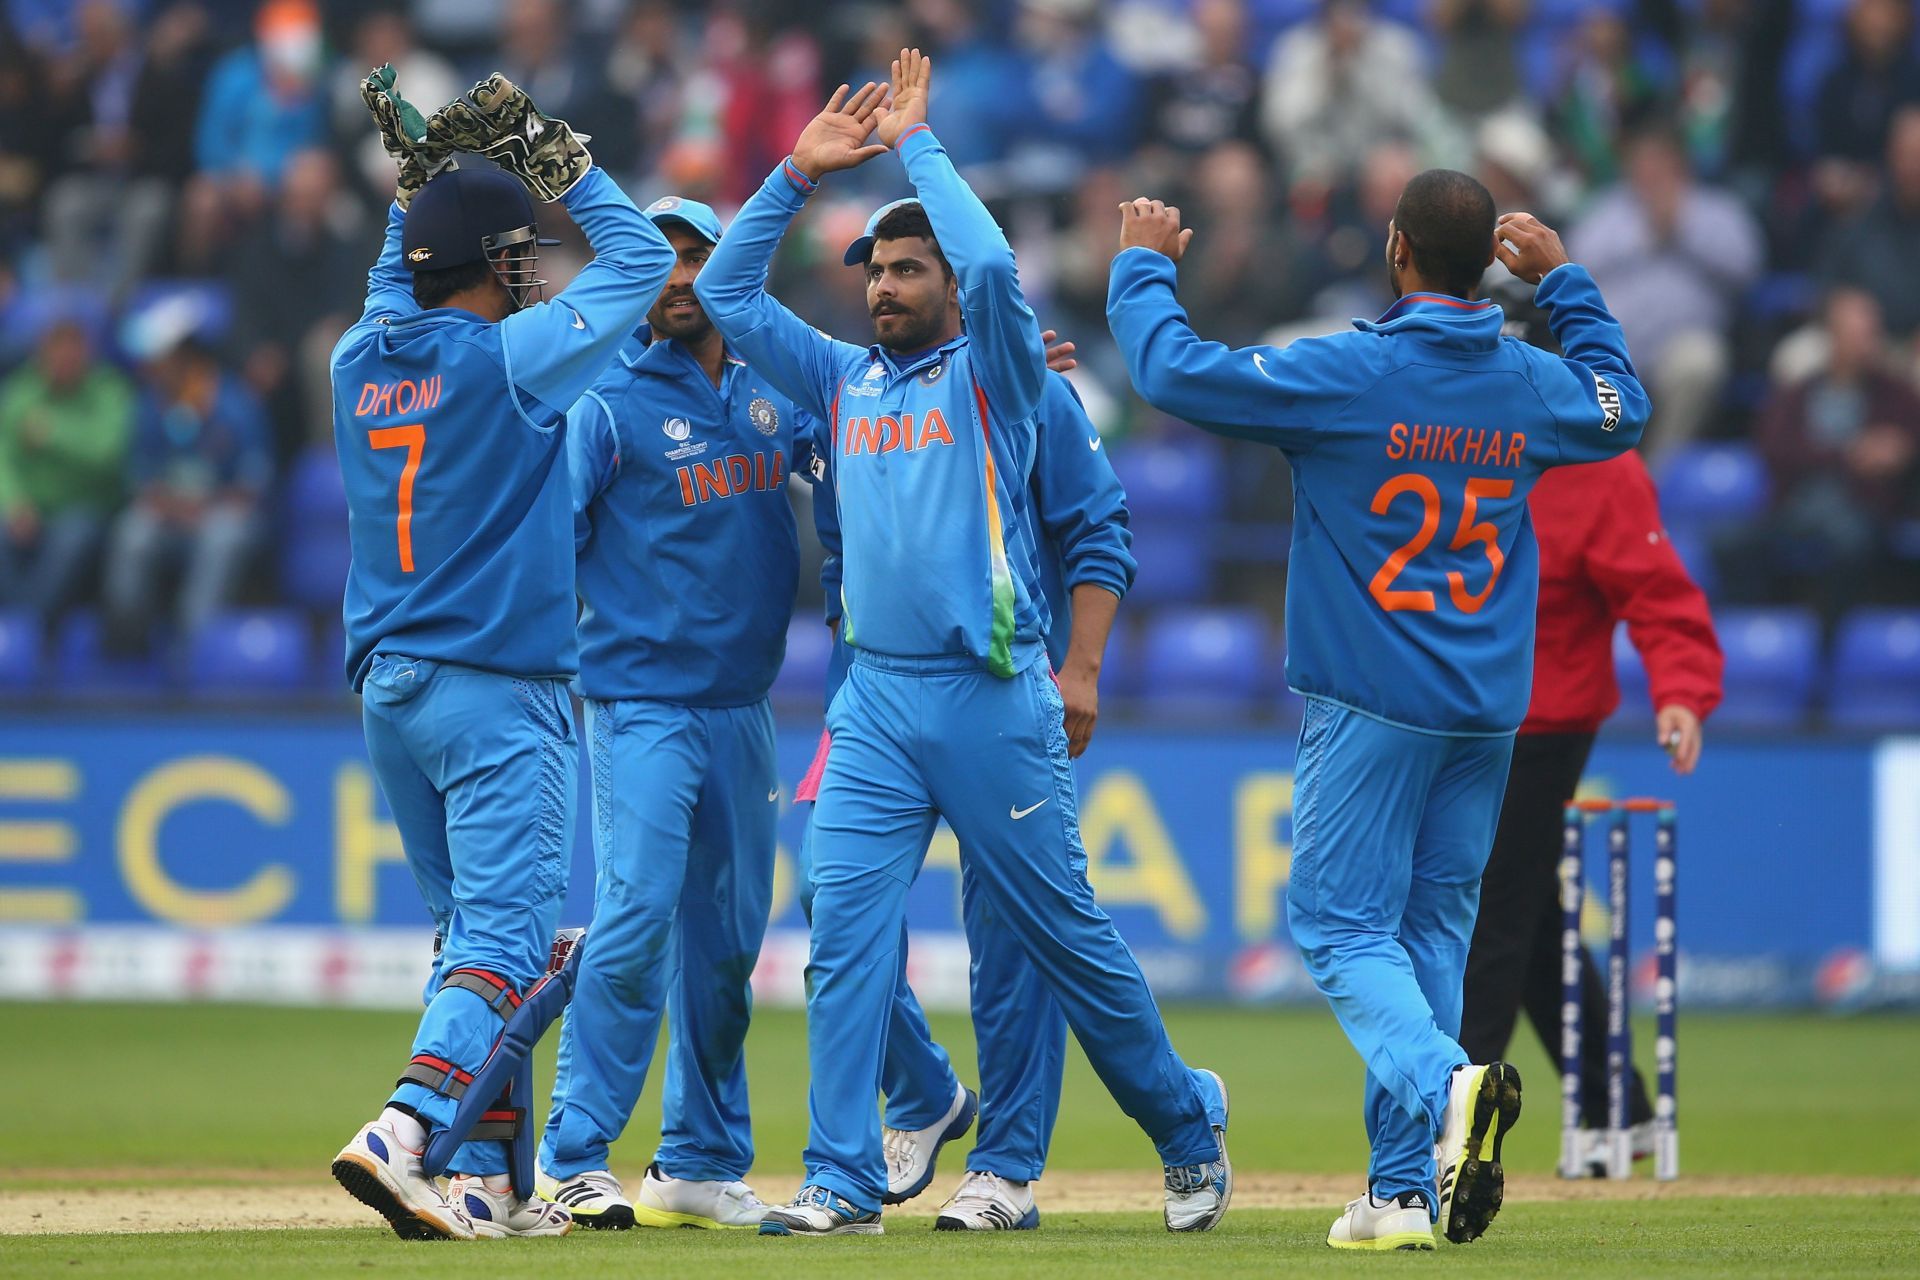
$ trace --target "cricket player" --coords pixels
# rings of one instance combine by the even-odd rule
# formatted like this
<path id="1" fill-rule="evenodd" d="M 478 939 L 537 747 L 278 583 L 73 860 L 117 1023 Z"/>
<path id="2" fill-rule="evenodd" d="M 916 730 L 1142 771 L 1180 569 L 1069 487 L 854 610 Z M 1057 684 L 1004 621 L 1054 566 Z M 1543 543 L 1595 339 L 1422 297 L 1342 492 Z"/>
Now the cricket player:
<path id="1" fill-rule="evenodd" d="M 436 965 L 439 982 L 386 1108 L 335 1157 L 334 1177 L 408 1239 L 563 1234 L 572 1226 L 566 1209 L 511 1191 L 504 1139 L 530 1142 L 530 1098 L 516 1098 L 456 1152 L 446 1195 L 421 1167 L 431 1132 L 448 1127 L 468 1082 L 488 1058 L 522 993 L 544 971 L 572 849 L 577 749 L 567 684 L 577 667 L 573 546 L 565 416 L 639 322 L 673 266 L 671 245 L 596 166 L 567 123 L 542 117 L 521 92 L 497 74 L 426 123 L 393 90 L 390 68 L 368 79 L 366 93 L 403 168 L 363 314 L 333 350 L 334 433 L 348 501 L 353 559 L 344 597 L 348 679 L 362 697 L 367 752 L 444 945 Z M 531 195 L 564 202 L 597 256 L 553 302 L 538 302 L 537 223 Z M 484 152 L 506 171 L 444 168 L 454 148 Z"/>
<path id="2" fill-rule="evenodd" d="M 1464 968 L 1516 730 L 1527 707 L 1538 565 L 1526 494 L 1545 467 L 1604 459 L 1634 446 L 1649 410 L 1620 333 L 1588 273 L 1568 261 L 1557 234 L 1524 212 L 1497 217 L 1488 191 L 1465 174 L 1431 169 L 1407 183 L 1387 232 L 1386 266 L 1398 300 L 1378 321 L 1356 321 L 1353 333 L 1235 351 L 1196 337 L 1175 299 L 1175 265 L 1189 239 L 1176 210 L 1143 198 L 1122 206 L 1121 250 L 1112 266 L 1107 315 L 1136 387 L 1149 403 L 1214 433 L 1270 442 L 1289 457 L 1297 506 L 1287 591 L 1288 685 L 1306 697 L 1296 769 L 1288 922 L 1312 976 L 1368 1067 L 1364 1113 L 1372 1149 L 1367 1190 L 1331 1228 L 1330 1246 L 1369 1249 L 1432 1249 L 1434 1219 L 1455 1243 L 1481 1236 L 1502 1201 L 1501 1140 L 1520 1112 L 1520 1079 L 1508 1063 L 1473 1065 L 1458 1044 Z M 1495 255 L 1519 278 L 1534 285 L 1565 358 L 1501 337 L 1502 311 L 1474 294 Z"/>
<path id="3" fill-rule="evenodd" d="M 742 1180 L 754 1160 L 743 1049 L 751 1008 L 750 980 L 770 914 L 779 794 L 769 690 L 782 661 L 798 574 L 799 548 L 787 477 L 811 472 L 814 421 L 729 350 L 702 310 L 692 285 L 722 233 L 714 210 L 694 200 L 667 196 L 645 210 L 675 248 L 676 265 L 639 335 L 570 412 L 568 443 L 582 613 L 580 690 L 586 700 L 596 859 L 595 910 L 561 1041 L 559 1073 L 541 1151 L 541 1192 L 593 1227 L 757 1227 L 766 1208 Z M 608 1152 L 635 1109 L 667 1009 L 671 1011 L 662 1144 L 631 1200 L 608 1168 Z"/>
<path id="4" fill-rule="evenodd" d="M 888 1182 L 885 1204 L 900 1203 L 917 1196 L 932 1182 L 939 1149 L 964 1134 L 978 1112 L 980 1132 L 959 1187 L 936 1216 L 935 1230 L 1024 1230 L 1040 1224 L 1032 1184 L 1043 1171 L 1060 1095 L 1067 1027 L 1064 1016 L 1026 953 L 985 899 L 969 866 L 962 869 L 962 918 L 972 959 L 970 982 L 981 1089 L 978 1098 L 958 1080 L 948 1055 L 934 1038 L 906 977 L 904 941 L 886 1043 L 882 1088 L 887 1100 L 882 1132 Z M 1135 570 L 1124 490 L 1072 384 L 1055 371 L 1049 375 L 1037 426 L 1037 449 L 1028 514 L 1039 524 L 1040 585 L 1054 619 L 1046 650 L 1062 694 L 1070 758 L 1084 752 L 1097 718 L 1099 673 L 1116 606 L 1132 583 Z M 832 741 L 827 734 L 795 802 L 814 801 Z M 811 912 L 810 831 L 803 835 L 800 859 L 803 903 Z M 864 262 L 871 252 L 872 230 L 848 249 L 848 263 Z M 830 672 L 829 700 L 844 677 L 843 665 Z M 878 225 L 896 205 L 878 211 L 869 225 Z M 1050 369 L 1071 361 L 1069 353 L 1058 362 L 1049 347 Z M 837 622 L 837 591 L 827 597 Z"/>
<path id="5" fill-rule="evenodd" d="M 1045 664 L 1046 611 L 1025 503 L 1046 372 L 1039 328 L 1021 295 L 1011 247 L 925 124 L 931 65 L 915 50 L 904 50 L 894 66 L 892 110 L 880 85 L 838 91 L 743 210 L 695 285 L 704 307 L 731 346 L 801 405 L 829 422 L 842 544 L 844 631 L 855 660 L 827 717 L 834 741 L 813 820 L 813 942 L 808 970 L 811 1134 L 806 1184 L 790 1205 L 767 1213 L 762 1234 L 878 1234 L 887 1181 L 877 1106 L 888 1011 L 897 977 L 904 901 L 938 818 L 946 817 L 989 903 L 1032 958 L 1109 1090 L 1152 1137 L 1165 1164 L 1165 1221 L 1174 1230 L 1209 1230 L 1227 1209 L 1232 1180 L 1224 1143 L 1227 1098 L 1217 1075 L 1188 1068 L 1173 1051 L 1140 969 L 1086 884 L 1060 695 Z M 865 269 L 877 343 L 859 348 L 824 337 L 765 294 L 766 266 L 788 223 L 824 176 L 892 149 L 900 154 L 919 201 L 879 224 Z"/>

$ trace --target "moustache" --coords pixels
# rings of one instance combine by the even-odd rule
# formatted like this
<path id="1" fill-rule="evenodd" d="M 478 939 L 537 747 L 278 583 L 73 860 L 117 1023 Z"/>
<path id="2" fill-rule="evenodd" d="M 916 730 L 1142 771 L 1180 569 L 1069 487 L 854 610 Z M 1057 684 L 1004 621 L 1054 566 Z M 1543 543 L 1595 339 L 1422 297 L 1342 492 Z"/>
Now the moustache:
<path id="1" fill-rule="evenodd" d="M 662 295 L 658 300 L 660 307 L 668 307 L 683 303 L 697 303 L 696 295 L 690 291 Z"/>

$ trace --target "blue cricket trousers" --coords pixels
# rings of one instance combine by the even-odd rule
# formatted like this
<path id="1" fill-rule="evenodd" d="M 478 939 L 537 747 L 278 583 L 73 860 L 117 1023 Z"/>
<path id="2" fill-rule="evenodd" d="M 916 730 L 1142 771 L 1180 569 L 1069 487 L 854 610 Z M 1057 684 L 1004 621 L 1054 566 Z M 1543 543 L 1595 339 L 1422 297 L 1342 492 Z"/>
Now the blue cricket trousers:
<path id="1" fill-rule="evenodd" d="M 860 652 L 827 717 L 834 741 L 814 814 L 812 876 L 815 894 L 808 985 L 811 1138 L 805 1155 L 808 1179 L 867 1211 L 878 1210 L 886 1183 L 877 1107 L 888 1024 L 901 965 L 905 899 L 939 817 L 946 817 L 987 901 L 1030 958 L 1111 1094 L 1151 1137 L 1165 1164 L 1192 1165 L 1217 1158 L 1211 1124 L 1222 1120 L 1222 1102 L 1209 1079 L 1189 1069 L 1175 1053 L 1139 966 L 1087 885 L 1060 698 L 1036 644 L 1017 654 L 1021 670 L 1010 680 L 989 675 L 972 657 L 909 659 Z"/>
<path id="2" fill-rule="evenodd" d="M 541 1168 L 557 1179 L 608 1166 L 609 1146 L 619 1137 L 640 1096 L 657 1042 L 664 1007 L 670 1031 L 658 1165 L 671 1178 L 727 1181 L 744 1178 L 754 1159 L 744 1051 L 752 1004 L 750 980 L 765 934 L 771 903 L 779 793 L 772 712 L 766 700 L 736 708 L 695 708 L 651 699 L 587 703 L 596 866 L 595 905 L 572 1002 L 565 1017 L 553 1103 L 541 1149 Z"/>
<path id="3" fill-rule="evenodd" d="M 573 834 L 578 751 L 566 682 L 555 679 L 526 679 L 382 652 L 372 662 L 361 695 L 368 755 L 401 837 L 407 861 L 444 941 L 436 974 L 472 967 L 497 975 L 522 992 L 545 971 L 564 888 Z M 502 1020 L 481 996 L 460 987 L 441 987 L 433 994 L 413 1043 L 413 1053 L 444 1061 L 470 1074 L 481 1067 L 502 1030 Z M 410 1106 L 430 1128 L 449 1125 L 458 1104 L 447 1094 L 410 1081 L 397 1087 L 391 1101 Z M 505 1143 L 487 1141 L 463 1144 L 449 1167 L 457 1173 L 502 1173 L 508 1169 Z"/>
<path id="4" fill-rule="evenodd" d="M 989 905 L 970 866 L 961 867 L 962 920 L 970 951 L 970 1007 L 975 1033 L 980 1109 L 976 1139 L 966 1168 L 1018 1181 L 1034 1180 L 1043 1172 L 1059 1105 L 1066 1053 L 1067 1021 L 1020 942 Z M 882 1071 L 886 1126 L 916 1131 L 933 1126 L 946 1115 L 960 1086 L 948 1053 L 935 1039 L 906 975 L 907 939 L 903 929 L 900 967 L 892 1001 Z M 798 853 L 801 904 L 811 922 L 813 891 L 811 869 L 812 821 L 810 812 Z"/>
<path id="5" fill-rule="evenodd" d="M 1369 1185 L 1379 1198 L 1420 1190 L 1437 1213 L 1433 1148 L 1444 1122 L 1451 1072 L 1469 1059 L 1458 1043 L 1466 960 L 1477 914 L 1479 885 L 1499 818 L 1514 736 L 1448 736 L 1397 726 L 1320 698 L 1309 698 L 1303 719 L 1295 775 L 1293 860 L 1287 898 L 1289 926 L 1310 974 L 1366 1064 L 1365 1117 L 1371 1148 Z"/>

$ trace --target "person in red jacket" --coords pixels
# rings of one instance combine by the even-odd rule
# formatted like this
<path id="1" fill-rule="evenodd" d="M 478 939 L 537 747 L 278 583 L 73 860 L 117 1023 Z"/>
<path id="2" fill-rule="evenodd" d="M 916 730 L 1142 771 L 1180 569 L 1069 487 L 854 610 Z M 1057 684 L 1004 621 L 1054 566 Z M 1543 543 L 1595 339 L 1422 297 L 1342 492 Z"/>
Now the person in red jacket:
<path id="1" fill-rule="evenodd" d="M 1628 452 L 1607 461 L 1548 470 L 1528 499 L 1541 557 L 1532 700 L 1517 738 L 1494 845 L 1482 879 L 1480 907 L 1466 969 L 1461 1044 L 1474 1062 L 1503 1059 L 1522 1006 L 1550 1056 L 1557 1058 L 1560 1027 L 1560 909 L 1558 877 L 1564 803 L 1574 795 L 1599 727 L 1620 702 L 1611 653 L 1615 625 L 1622 620 L 1648 671 L 1658 739 L 1679 775 L 1692 772 L 1701 754 L 1703 722 L 1721 700 L 1722 657 L 1705 600 L 1663 533 L 1652 479 L 1637 454 Z M 1595 1132 L 1604 1124 L 1605 1039 L 1591 1034 L 1583 1042 L 1584 1127 Z M 1651 1111 L 1644 1082 L 1636 1070 L 1629 1089 L 1636 1155 L 1651 1151 Z M 1587 956 L 1582 977 L 1585 1026 L 1604 1026 L 1605 996 L 1599 972 Z M 1588 1149 L 1600 1149 L 1596 1132 Z"/>

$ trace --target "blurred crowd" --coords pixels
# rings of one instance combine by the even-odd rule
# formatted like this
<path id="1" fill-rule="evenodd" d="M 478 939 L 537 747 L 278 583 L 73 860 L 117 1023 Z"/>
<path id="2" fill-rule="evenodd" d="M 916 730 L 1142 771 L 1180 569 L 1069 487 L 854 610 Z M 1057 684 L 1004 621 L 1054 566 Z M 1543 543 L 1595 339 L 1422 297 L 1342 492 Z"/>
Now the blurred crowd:
<path id="1" fill-rule="evenodd" d="M 326 353 L 359 304 L 393 179 L 356 89 L 368 68 L 391 61 L 409 98 L 429 109 L 496 67 L 593 136 L 594 155 L 639 201 L 674 192 L 736 207 L 783 154 L 834 82 L 882 77 L 892 51 L 913 42 L 935 55 L 934 128 L 1014 238 L 1028 295 L 1044 322 L 1081 344 L 1077 381 L 1127 480 L 1153 490 L 1148 460 L 1214 479 L 1163 509 L 1176 557 L 1155 552 L 1152 499 L 1141 510 L 1142 601 L 1280 609 L 1290 492 L 1276 451 L 1218 443 L 1158 420 L 1132 397 L 1105 333 L 1105 283 L 1121 199 L 1144 193 L 1178 202 L 1196 231 L 1180 292 L 1202 334 L 1236 344 L 1328 331 L 1385 309 L 1384 229 L 1405 179 L 1434 164 L 1476 172 L 1504 210 L 1528 209 L 1558 227 L 1620 318 L 1657 410 L 1645 447 L 1657 473 L 1690 498 L 1683 553 L 1720 603 L 1807 606 L 1828 625 L 1860 604 L 1920 605 L 1920 73 L 1912 0 L 905 0 L 901 3 L 625 0 L 173 0 L 0 0 L 0 604 L 52 629 L 69 610 L 93 610 L 110 651 L 176 643 L 234 603 L 298 603 L 324 629 L 343 568 L 300 514 L 322 505 L 331 459 Z M 897 166 L 880 162 L 828 183 L 779 264 L 776 292 L 826 330 L 853 339 L 869 331 L 857 273 L 841 267 L 839 250 L 876 204 L 905 191 Z M 1521 332 L 1538 327 L 1526 294 L 1496 265 L 1487 283 Z M 547 275 L 563 282 L 585 250 L 570 229 Z"/>

